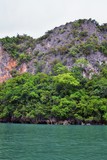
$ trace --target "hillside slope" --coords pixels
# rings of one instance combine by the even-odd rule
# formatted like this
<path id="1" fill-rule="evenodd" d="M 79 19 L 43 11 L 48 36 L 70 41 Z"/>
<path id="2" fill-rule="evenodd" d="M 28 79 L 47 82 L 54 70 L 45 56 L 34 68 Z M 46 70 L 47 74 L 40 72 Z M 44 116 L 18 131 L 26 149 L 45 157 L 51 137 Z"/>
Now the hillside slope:
<path id="1" fill-rule="evenodd" d="M 107 124 L 107 24 L 99 25 L 96 21 L 91 19 L 87 20 L 80 20 L 66 24 L 49 31 L 43 36 L 38 39 L 34 39 L 26 35 L 9 38 L 9 37 L 4 38 L 0 40 L 0 111 L 0 121 L 3 122 L 26 123 L 65 124 Z"/>
<path id="2" fill-rule="evenodd" d="M 35 75 L 38 71 L 39 72 L 51 73 L 53 67 L 56 63 L 60 62 L 69 68 L 69 69 L 76 65 L 78 65 L 78 60 L 81 61 L 87 61 L 87 65 L 85 65 L 83 75 L 85 76 L 89 76 L 91 79 L 91 75 L 99 72 L 99 67 L 97 67 L 103 63 L 107 63 L 107 25 L 105 24 L 101 26 L 94 20 L 88 19 L 90 20 L 79 20 L 74 22 L 68 23 L 59 27 L 54 28 L 53 30 L 49 31 L 43 36 L 36 40 L 26 35 L 9 38 L 9 37 L 4 38 L 0 40 L 1 41 L 0 50 L 0 82 L 2 82 L 9 78 L 13 76 L 13 74 L 17 72 L 20 73 L 29 72 Z"/>

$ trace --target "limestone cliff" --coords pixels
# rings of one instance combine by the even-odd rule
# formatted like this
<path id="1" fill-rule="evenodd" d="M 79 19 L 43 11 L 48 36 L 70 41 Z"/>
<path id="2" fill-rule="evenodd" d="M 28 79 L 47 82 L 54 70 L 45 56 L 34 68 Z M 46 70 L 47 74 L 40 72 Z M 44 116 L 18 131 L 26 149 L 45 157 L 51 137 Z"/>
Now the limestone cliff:
<path id="1" fill-rule="evenodd" d="M 25 63 L 21 64 L 21 65 L 19 68 L 18 65 L 17 60 L 13 59 L 6 51 L 4 51 L 2 46 L 0 44 L 0 83 L 1 83 L 5 81 L 10 78 L 12 78 L 12 71 L 17 69 L 17 71 L 21 74 L 25 72 L 27 72 L 27 68 Z M 18 66 L 18 70 L 17 68 Z"/>
<path id="2" fill-rule="evenodd" d="M 0 83 L 5 81 L 10 78 L 12 78 L 14 72 L 20 74 L 24 73 L 25 72 L 29 72 L 35 75 L 38 71 L 39 72 L 51 73 L 54 65 L 59 62 L 66 66 L 69 70 L 70 69 L 75 66 L 78 66 L 82 68 L 83 72 L 82 72 L 84 77 L 86 77 L 91 78 L 93 74 L 99 74 L 100 72 L 100 66 L 101 66 L 107 63 L 107 24 L 100 25 L 94 20 L 89 19 L 89 20 L 83 19 L 85 20 L 80 20 L 68 23 L 55 28 L 53 30 L 49 31 L 43 36 L 37 39 L 34 39 L 26 35 L 14 37 L 10 38 L 8 37 L 1 39 L 0 40 Z"/>

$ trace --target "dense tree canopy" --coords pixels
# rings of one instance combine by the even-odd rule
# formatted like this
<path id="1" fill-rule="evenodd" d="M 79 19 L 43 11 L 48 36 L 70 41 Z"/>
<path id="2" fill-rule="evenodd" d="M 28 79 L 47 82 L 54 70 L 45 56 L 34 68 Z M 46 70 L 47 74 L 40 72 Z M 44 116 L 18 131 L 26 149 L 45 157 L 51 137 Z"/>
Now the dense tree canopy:
<path id="1" fill-rule="evenodd" d="M 2 77 L 2 81 L 8 80 L 0 85 L 0 121 L 6 122 L 33 123 L 55 123 L 67 120 L 69 123 L 74 124 L 90 123 L 95 124 L 107 124 L 107 24 L 100 25 L 94 20 L 90 19 L 88 20 L 84 19 L 80 19 L 70 23 L 56 27 L 52 30 L 48 31 L 45 35 L 37 39 L 33 39 L 32 37 L 25 35 L 17 35 L 17 37 L 7 37 L 0 39 L 0 44 L 2 55 L 0 58 L 1 62 L 0 77 Z M 15 65 L 9 65 L 15 61 Z M 26 71 L 29 73 L 21 74 Z M 11 79 L 6 80 L 11 77 Z"/>
<path id="2" fill-rule="evenodd" d="M 54 70 L 53 75 L 48 75 L 44 73 L 39 73 L 35 75 L 32 75 L 29 73 L 22 74 L 10 79 L 0 86 L 0 121 L 16 122 L 37 123 L 41 122 L 41 123 L 45 120 L 50 120 L 54 118 L 56 121 L 63 120 L 70 120 L 73 124 L 76 123 L 78 124 L 83 122 L 86 123 L 90 122 L 91 123 L 107 123 L 107 82 L 106 78 L 107 74 L 104 68 L 102 70 L 101 75 L 93 76 L 90 80 L 81 76 L 81 72 L 78 72 L 78 67 L 73 69 L 69 71 L 62 66 L 58 64 Z M 77 69 L 77 72 L 73 72 L 73 71 Z M 63 72 L 63 69 L 66 70 L 66 72 Z"/>

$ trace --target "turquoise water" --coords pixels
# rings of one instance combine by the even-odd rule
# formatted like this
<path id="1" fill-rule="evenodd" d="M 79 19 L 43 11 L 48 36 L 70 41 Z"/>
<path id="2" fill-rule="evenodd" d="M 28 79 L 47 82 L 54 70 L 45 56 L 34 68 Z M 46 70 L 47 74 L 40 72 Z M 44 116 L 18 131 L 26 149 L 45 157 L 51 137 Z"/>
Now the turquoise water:
<path id="1" fill-rule="evenodd" d="M 17 124 L 0 124 L 0 160 L 107 160 L 107 126 L 68 126 L 48 125 L 39 125 Z"/>

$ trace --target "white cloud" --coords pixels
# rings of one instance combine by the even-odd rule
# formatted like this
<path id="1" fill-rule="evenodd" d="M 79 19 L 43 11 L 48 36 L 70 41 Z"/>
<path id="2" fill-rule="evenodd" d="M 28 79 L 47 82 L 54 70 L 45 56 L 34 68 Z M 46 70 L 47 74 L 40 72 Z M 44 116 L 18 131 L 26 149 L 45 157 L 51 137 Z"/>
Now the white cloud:
<path id="1" fill-rule="evenodd" d="M 22 34 L 26 34 L 30 35 L 34 37 L 38 37 L 42 35 L 47 31 L 54 28 L 55 27 L 66 23 L 67 22 L 73 21 L 78 19 L 89 18 L 95 19 L 100 23 L 106 23 L 107 21 L 106 15 L 107 5 L 107 0 L 0 0 L 0 37 L 17 35 L 17 33 Z"/>

